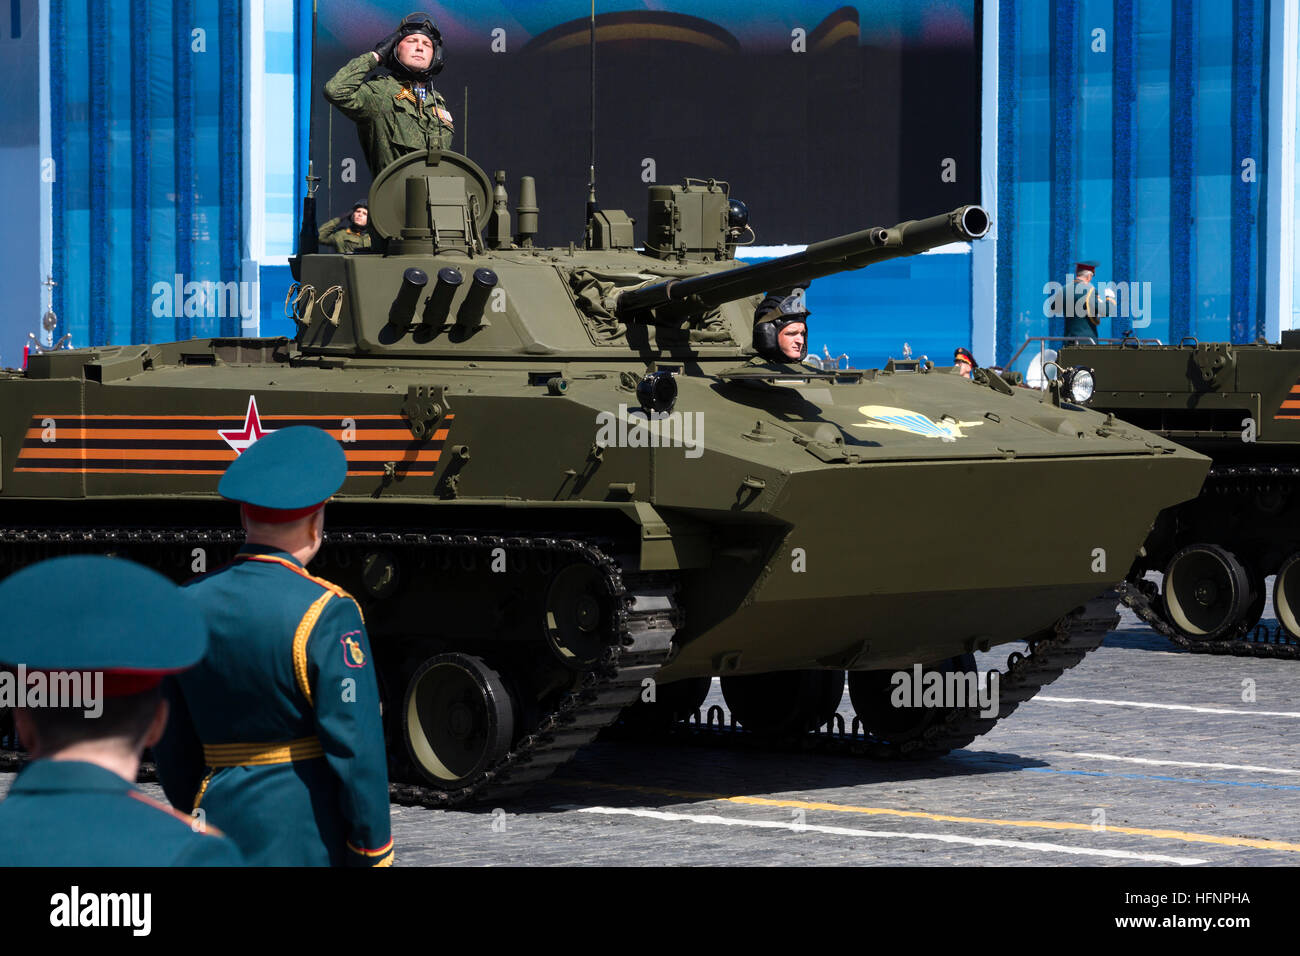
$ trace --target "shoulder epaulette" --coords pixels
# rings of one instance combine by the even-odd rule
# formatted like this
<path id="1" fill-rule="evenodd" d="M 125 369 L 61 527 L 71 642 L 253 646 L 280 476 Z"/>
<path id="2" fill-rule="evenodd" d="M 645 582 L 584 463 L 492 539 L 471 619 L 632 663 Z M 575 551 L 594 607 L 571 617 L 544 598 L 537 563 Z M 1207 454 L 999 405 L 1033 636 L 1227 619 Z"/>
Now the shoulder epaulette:
<path id="1" fill-rule="evenodd" d="M 214 825 L 209 824 L 204 820 L 184 813 L 137 790 L 128 790 L 128 796 L 152 808 L 167 814 L 177 820 L 184 823 L 194 832 L 212 836 L 221 837 L 225 834 Z"/>

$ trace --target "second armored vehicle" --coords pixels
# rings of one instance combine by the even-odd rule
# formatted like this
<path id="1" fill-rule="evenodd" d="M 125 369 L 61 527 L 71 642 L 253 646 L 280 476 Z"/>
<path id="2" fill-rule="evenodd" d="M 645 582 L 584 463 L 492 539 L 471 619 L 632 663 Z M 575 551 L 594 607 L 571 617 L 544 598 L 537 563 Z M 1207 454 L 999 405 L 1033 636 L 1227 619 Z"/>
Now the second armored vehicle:
<path id="1" fill-rule="evenodd" d="M 1163 512 L 1131 573 L 1125 600 L 1145 619 L 1176 642 L 1194 651 L 1300 659 L 1300 331 L 1283 332 L 1280 344 L 1185 343 L 1176 347 L 1135 342 L 1118 345 L 1071 345 L 1061 350 L 1059 364 L 1091 367 L 1096 379 L 1092 407 L 1212 457 L 1214 464 L 1198 497 Z M 1274 574 L 1273 603 L 1280 630 L 1271 634 L 1257 627 L 1267 598 L 1266 577 Z M 1142 575 L 1151 570 L 1165 573 L 1160 594 Z"/>

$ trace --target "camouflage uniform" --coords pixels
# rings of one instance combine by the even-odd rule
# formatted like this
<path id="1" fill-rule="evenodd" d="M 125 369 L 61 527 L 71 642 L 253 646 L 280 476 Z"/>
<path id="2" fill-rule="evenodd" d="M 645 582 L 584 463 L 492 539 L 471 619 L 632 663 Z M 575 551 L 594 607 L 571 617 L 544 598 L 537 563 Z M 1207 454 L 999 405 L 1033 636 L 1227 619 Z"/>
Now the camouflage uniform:
<path id="1" fill-rule="evenodd" d="M 326 99 L 357 124 L 359 138 L 372 178 L 400 156 L 434 147 L 449 149 L 452 143 L 453 121 L 444 98 L 428 84 L 423 104 L 411 81 L 400 81 L 392 75 L 380 75 L 367 81 L 364 77 L 377 66 L 374 54 L 367 52 L 346 63 L 324 86 Z"/>
<path id="2" fill-rule="evenodd" d="M 337 253 L 350 254 L 371 249 L 371 236 L 367 228 L 355 233 L 348 227 L 349 217 L 337 217 L 326 222 L 319 231 L 319 242 L 324 246 L 332 247 Z"/>

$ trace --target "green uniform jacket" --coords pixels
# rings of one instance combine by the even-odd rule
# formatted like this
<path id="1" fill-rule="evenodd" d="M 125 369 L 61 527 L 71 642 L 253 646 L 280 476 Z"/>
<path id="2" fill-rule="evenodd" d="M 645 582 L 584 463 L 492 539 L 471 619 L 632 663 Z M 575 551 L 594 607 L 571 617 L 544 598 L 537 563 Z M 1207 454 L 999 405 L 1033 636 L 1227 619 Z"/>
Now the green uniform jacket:
<path id="1" fill-rule="evenodd" d="M 234 561 L 190 583 L 185 589 L 201 606 L 209 626 L 209 648 L 201 664 L 167 682 L 173 712 L 165 736 L 155 749 L 160 783 L 177 806 L 204 808 L 210 821 L 227 833 L 252 865 L 389 865 L 392 861 L 386 755 L 375 670 L 359 607 L 343 589 L 310 574 L 289 553 L 247 544 Z"/>
<path id="2" fill-rule="evenodd" d="M 1099 318 L 1104 315 L 1104 309 L 1100 308 L 1096 290 L 1092 284 L 1076 280 L 1071 289 L 1065 290 L 1063 294 L 1073 298 L 1073 315 L 1066 315 L 1064 335 L 1094 338 L 1100 337 L 1100 327 Z"/>
<path id="3" fill-rule="evenodd" d="M 423 107 L 409 84 L 385 73 L 369 80 L 364 79 L 377 65 L 373 55 L 368 52 L 346 63 L 324 86 L 325 98 L 356 123 L 360 141 L 372 178 L 402 155 L 437 147 L 444 150 L 452 147 L 453 121 L 443 97 L 430 87 Z"/>
<path id="4" fill-rule="evenodd" d="M 206 832 L 196 832 L 193 819 L 148 796 L 115 773 L 90 762 L 39 760 L 30 763 L 16 778 L 0 808 L 0 861 L 9 866 L 99 867 L 104 866 L 240 866 L 244 863 L 235 845 L 210 826 Z"/>
<path id="5" fill-rule="evenodd" d="M 318 236 L 319 242 L 325 245 L 333 247 L 337 252 L 345 254 L 353 254 L 360 250 L 371 248 L 371 237 L 368 229 L 364 229 L 359 233 L 352 231 L 344 225 L 344 217 L 338 217 L 328 221 L 320 228 Z"/>

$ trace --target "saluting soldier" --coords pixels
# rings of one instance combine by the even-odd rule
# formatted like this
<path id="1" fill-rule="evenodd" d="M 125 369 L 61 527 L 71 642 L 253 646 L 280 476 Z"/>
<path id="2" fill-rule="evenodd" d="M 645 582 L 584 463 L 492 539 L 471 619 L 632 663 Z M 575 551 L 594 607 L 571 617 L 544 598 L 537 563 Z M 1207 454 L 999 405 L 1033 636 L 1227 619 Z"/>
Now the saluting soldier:
<path id="1" fill-rule="evenodd" d="M 452 116 L 443 97 L 432 86 L 432 77 L 442 71 L 445 56 L 442 38 L 432 19 L 424 14 L 411 14 L 402 20 L 397 30 L 379 42 L 372 52 L 366 52 L 345 64 L 324 86 L 325 97 L 357 124 L 358 135 L 372 178 L 401 155 L 433 148 L 450 149 L 454 130 Z M 366 80 L 367 75 L 381 65 L 391 72 Z"/>
<path id="2" fill-rule="evenodd" d="M 337 217 L 326 222 L 319 230 L 318 239 L 322 245 L 333 247 L 335 251 L 344 254 L 353 254 L 371 248 L 371 236 L 367 228 L 368 222 L 368 203 L 365 199 L 354 203 L 352 210 L 347 217 Z"/>
<path id="3" fill-rule="evenodd" d="M 376 676 L 360 607 L 345 590 L 305 570 L 323 542 L 323 506 L 345 480 L 348 463 L 338 442 L 321 429 L 297 425 L 264 435 L 230 464 L 217 489 L 224 498 L 240 503 L 247 543 L 228 564 L 193 581 L 186 588 L 207 617 L 210 647 L 202 662 L 168 687 L 176 716 L 156 751 L 160 780 L 172 802 L 202 809 L 237 843 L 249 863 L 257 865 L 389 865 L 393 862 L 385 749 Z"/>
<path id="4" fill-rule="evenodd" d="M 0 808 L 0 861 L 15 866 L 240 866 L 243 862 L 235 845 L 215 828 L 148 796 L 134 785 L 143 750 L 157 742 L 168 719 L 168 705 L 159 689 L 164 676 L 191 666 L 202 657 L 207 643 L 205 622 L 196 606 L 167 578 L 130 561 L 100 556 L 75 556 L 50 559 L 15 573 L 0 584 L 0 606 L 6 607 L 4 628 L 0 630 L 0 659 L 14 667 L 32 689 L 31 673 L 42 670 L 47 694 L 38 706 L 18 707 L 13 714 L 19 737 L 34 759 L 17 776 Z M 78 680 L 81 700 L 49 700 L 48 693 L 57 685 L 68 690 Z M 74 587 L 76 596 L 49 602 L 31 601 L 32 593 L 56 593 Z"/>
<path id="5" fill-rule="evenodd" d="M 1072 309 L 1066 315 L 1064 335 L 1068 337 L 1091 338 L 1099 338 L 1100 319 L 1107 314 L 1105 303 L 1110 299 L 1099 299 L 1092 283 L 1098 264 L 1094 261 L 1080 261 L 1075 264 L 1075 274 L 1072 288 L 1064 294 L 1071 295 Z"/>

